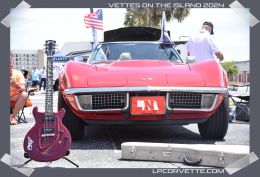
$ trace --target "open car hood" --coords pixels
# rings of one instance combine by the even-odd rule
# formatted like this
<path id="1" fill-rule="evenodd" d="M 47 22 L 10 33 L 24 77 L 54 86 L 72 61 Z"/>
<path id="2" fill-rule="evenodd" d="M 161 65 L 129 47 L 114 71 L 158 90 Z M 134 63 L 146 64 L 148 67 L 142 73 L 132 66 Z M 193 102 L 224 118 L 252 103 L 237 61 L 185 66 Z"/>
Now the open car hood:
<path id="1" fill-rule="evenodd" d="M 159 29 L 148 27 L 128 27 L 124 28 L 119 28 L 114 30 L 106 31 L 104 33 L 104 42 L 109 42 L 128 41 L 157 41 L 160 39 L 161 33 L 161 29 Z M 170 37 L 170 34 L 168 30 L 169 35 Z"/>

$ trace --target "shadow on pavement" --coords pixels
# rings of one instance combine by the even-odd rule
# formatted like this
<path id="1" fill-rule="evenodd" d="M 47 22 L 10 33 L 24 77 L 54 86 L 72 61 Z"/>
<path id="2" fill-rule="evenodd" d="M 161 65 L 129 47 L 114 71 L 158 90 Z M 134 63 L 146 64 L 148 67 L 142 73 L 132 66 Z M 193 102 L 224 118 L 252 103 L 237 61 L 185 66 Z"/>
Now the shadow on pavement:
<path id="1" fill-rule="evenodd" d="M 182 126 L 178 125 L 162 125 L 158 126 L 154 125 L 95 125 L 85 126 L 85 135 L 83 139 L 79 141 L 74 141 L 73 144 L 72 149 L 103 149 L 112 150 L 110 149 L 121 150 L 121 143 L 126 142 L 142 142 L 165 143 L 169 143 L 192 144 L 214 144 L 217 140 L 207 140 L 202 138 L 199 134 L 192 131 Z"/>

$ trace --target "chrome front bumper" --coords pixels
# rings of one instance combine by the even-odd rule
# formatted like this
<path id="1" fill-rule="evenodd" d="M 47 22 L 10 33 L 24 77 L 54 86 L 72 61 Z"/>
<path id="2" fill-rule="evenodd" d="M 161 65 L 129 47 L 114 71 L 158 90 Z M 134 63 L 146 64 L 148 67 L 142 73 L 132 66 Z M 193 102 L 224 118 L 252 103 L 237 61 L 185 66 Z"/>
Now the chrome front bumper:
<path id="1" fill-rule="evenodd" d="M 73 94 L 92 93 L 100 93 L 119 92 L 154 92 L 158 91 L 163 92 L 187 92 L 206 93 L 221 93 L 225 94 L 227 92 L 227 88 L 221 87 L 160 87 L 147 86 L 143 87 L 109 87 L 89 88 L 70 88 L 65 90 L 64 93 L 67 94 Z"/>
<path id="2" fill-rule="evenodd" d="M 217 103 L 218 97 L 219 99 L 219 94 L 225 94 L 227 91 L 227 89 L 223 87 L 152 87 L 148 86 L 146 87 L 114 87 L 92 88 L 75 88 L 67 89 L 64 91 L 65 95 L 75 95 L 75 99 L 79 109 L 84 112 L 103 111 L 120 111 L 128 110 L 130 106 L 130 98 L 129 93 L 140 92 L 162 92 L 166 93 L 165 104 L 166 102 L 166 109 L 169 110 L 190 111 L 205 111 L 209 112 L 213 110 Z M 112 109 L 94 109 L 96 110 L 89 109 L 87 110 L 82 108 L 77 95 L 86 94 L 108 93 L 112 93 L 115 92 L 124 92 L 127 94 L 126 105 L 124 108 Z M 206 109 L 200 108 L 193 109 L 191 108 L 173 108 L 173 109 L 169 107 L 169 94 L 172 92 L 188 92 L 197 93 L 212 94 L 216 94 L 214 101 L 211 107 Z"/>

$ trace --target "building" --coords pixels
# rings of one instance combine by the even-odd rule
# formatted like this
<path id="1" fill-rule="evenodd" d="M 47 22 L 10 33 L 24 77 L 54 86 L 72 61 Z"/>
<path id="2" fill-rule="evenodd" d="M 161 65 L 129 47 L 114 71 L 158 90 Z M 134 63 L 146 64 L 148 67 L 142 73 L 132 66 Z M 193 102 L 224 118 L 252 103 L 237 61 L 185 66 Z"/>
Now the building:
<path id="1" fill-rule="evenodd" d="M 245 84 L 250 82 L 250 60 L 245 60 L 247 61 L 239 61 L 235 62 L 236 66 L 237 66 L 239 71 L 238 74 L 235 75 L 230 77 L 229 80 L 231 82 L 239 82 Z"/>
<path id="2" fill-rule="evenodd" d="M 18 70 L 20 70 L 23 68 L 29 70 L 31 70 L 34 66 L 38 68 L 39 69 L 46 65 L 47 61 L 47 58 L 43 50 L 13 50 L 14 57 L 14 68 Z"/>

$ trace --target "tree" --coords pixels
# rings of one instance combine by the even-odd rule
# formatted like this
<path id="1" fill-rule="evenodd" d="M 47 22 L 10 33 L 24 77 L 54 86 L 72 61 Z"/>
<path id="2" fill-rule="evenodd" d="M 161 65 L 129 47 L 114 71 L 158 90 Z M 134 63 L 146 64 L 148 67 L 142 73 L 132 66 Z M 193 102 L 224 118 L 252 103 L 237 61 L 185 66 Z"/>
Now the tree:
<path id="1" fill-rule="evenodd" d="M 228 75 L 228 77 L 232 76 L 237 74 L 239 70 L 240 69 L 236 66 L 234 61 L 226 61 L 228 62 L 224 62 L 223 61 L 222 66 L 226 71 Z"/>
<path id="2" fill-rule="evenodd" d="M 128 27 L 135 26 L 146 26 L 158 28 L 160 27 L 162 12 L 165 11 L 166 17 L 166 21 L 169 21 L 173 19 L 177 19 L 179 21 L 177 22 L 182 22 L 186 16 L 187 17 L 191 11 L 187 8 L 140 8 L 128 8 L 127 11 L 125 18 L 124 25 Z"/>

